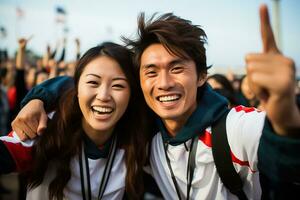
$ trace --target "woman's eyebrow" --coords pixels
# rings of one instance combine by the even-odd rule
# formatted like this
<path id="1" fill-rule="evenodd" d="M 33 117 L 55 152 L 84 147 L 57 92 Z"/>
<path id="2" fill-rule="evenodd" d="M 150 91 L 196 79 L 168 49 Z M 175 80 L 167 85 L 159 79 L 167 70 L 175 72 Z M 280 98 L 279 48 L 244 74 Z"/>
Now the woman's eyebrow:
<path id="1" fill-rule="evenodd" d="M 123 76 L 117 76 L 119 77 L 115 77 L 112 79 L 113 81 L 118 80 L 122 80 L 127 81 L 127 78 Z M 102 78 L 102 77 L 96 74 L 86 74 L 86 76 L 94 76 L 100 79 Z"/>
<path id="2" fill-rule="evenodd" d="M 86 74 L 86 76 L 90 76 L 88 75 L 94 76 L 101 79 L 101 76 L 100 76 L 96 74 Z"/>
<path id="3" fill-rule="evenodd" d="M 127 78 L 122 76 L 123 77 L 116 77 L 112 79 L 113 81 L 118 80 L 122 80 L 127 81 Z"/>

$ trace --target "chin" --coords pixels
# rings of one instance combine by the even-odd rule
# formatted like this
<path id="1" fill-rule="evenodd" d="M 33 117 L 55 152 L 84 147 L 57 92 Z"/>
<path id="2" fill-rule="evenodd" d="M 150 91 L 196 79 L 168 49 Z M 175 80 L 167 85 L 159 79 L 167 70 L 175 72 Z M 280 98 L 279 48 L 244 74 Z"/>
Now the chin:
<path id="1" fill-rule="evenodd" d="M 170 113 L 162 112 L 159 114 L 158 112 L 158 115 L 161 119 L 166 120 L 173 120 L 177 119 L 180 115 L 181 114 L 175 113 Z"/>
<path id="2" fill-rule="evenodd" d="M 97 126 L 92 126 L 93 129 L 98 132 L 104 132 L 112 128 L 110 126 L 96 125 Z"/>

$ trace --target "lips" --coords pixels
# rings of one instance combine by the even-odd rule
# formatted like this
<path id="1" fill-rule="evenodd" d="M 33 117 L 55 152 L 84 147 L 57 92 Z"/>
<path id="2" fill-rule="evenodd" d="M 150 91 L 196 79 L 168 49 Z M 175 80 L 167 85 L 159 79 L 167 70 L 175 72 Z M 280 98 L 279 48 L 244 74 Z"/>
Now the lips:
<path id="1" fill-rule="evenodd" d="M 92 106 L 91 108 L 93 112 L 99 115 L 110 114 L 115 110 L 111 107 L 107 106 Z"/>
<path id="2" fill-rule="evenodd" d="M 170 94 L 168 95 L 161 95 L 156 98 L 157 100 L 163 103 L 164 102 L 171 102 L 179 100 L 181 97 L 181 95 L 177 94 Z"/>

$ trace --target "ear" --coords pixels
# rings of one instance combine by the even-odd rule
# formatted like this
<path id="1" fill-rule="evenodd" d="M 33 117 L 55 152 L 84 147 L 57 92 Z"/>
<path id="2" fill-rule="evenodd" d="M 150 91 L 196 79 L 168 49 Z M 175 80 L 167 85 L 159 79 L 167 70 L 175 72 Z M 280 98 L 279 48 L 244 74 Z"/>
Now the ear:
<path id="1" fill-rule="evenodd" d="M 197 86 L 200 87 L 207 81 L 207 74 L 205 73 L 201 73 L 203 74 L 199 74 L 198 81 L 197 82 Z"/>

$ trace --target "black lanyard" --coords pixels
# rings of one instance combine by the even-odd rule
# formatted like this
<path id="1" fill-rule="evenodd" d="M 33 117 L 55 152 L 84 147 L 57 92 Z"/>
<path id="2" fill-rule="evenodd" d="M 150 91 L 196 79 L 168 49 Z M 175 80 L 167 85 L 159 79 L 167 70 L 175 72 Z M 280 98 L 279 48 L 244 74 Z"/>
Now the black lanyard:
<path id="1" fill-rule="evenodd" d="M 190 198 L 190 191 L 192 183 L 194 171 L 196 164 L 195 160 L 198 142 L 198 136 L 195 136 L 192 140 L 191 142 L 189 156 L 188 160 L 187 173 L 187 183 L 188 181 L 187 188 L 187 200 L 191 199 Z M 180 200 L 182 199 L 181 196 L 178 184 L 176 180 L 176 178 L 172 169 L 171 163 L 167 153 L 168 145 L 170 143 L 166 142 L 164 144 L 164 150 L 168 166 L 169 169 L 171 174 L 172 180 L 174 184 L 177 195 L 179 199 Z"/>
<path id="2" fill-rule="evenodd" d="M 91 192 L 90 173 L 89 168 L 88 159 L 84 150 L 84 144 L 82 144 L 81 153 L 79 156 L 80 173 L 81 181 L 81 188 L 83 200 L 91 200 Z M 113 137 L 108 156 L 103 175 L 101 179 L 101 181 L 99 189 L 98 198 L 96 199 L 102 199 L 105 189 L 107 185 L 110 174 L 113 164 L 114 159 L 116 154 L 117 139 L 115 135 Z"/>

